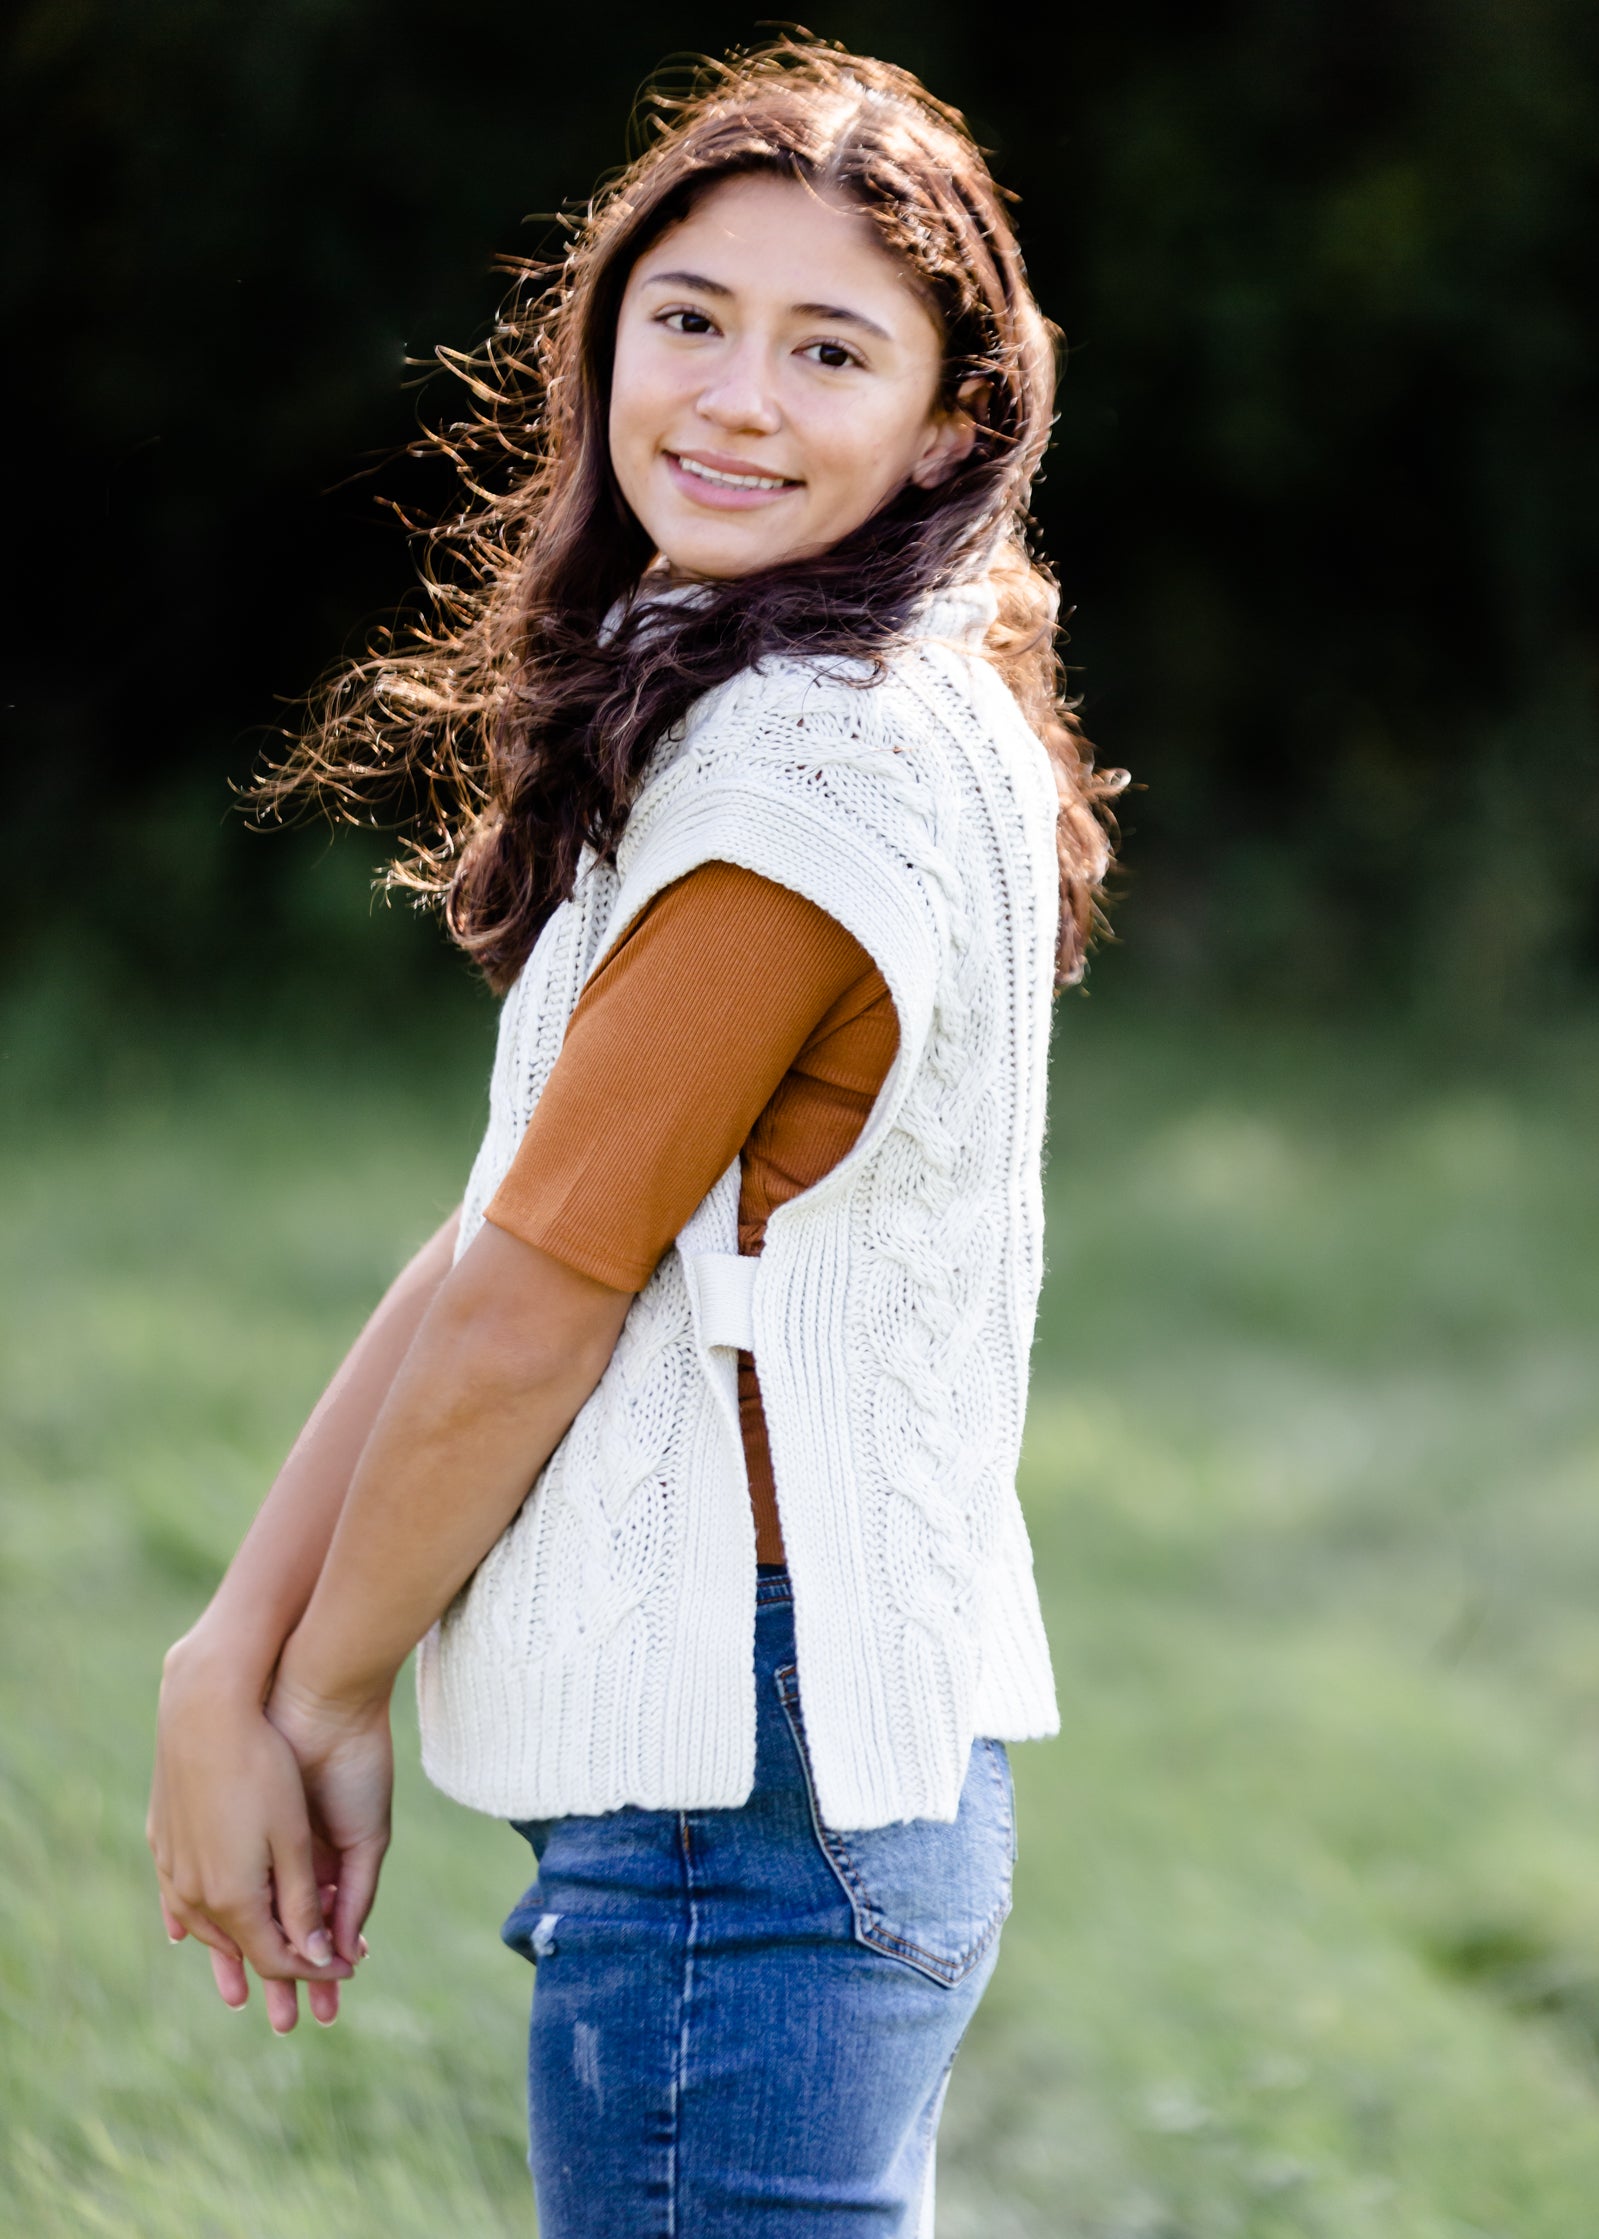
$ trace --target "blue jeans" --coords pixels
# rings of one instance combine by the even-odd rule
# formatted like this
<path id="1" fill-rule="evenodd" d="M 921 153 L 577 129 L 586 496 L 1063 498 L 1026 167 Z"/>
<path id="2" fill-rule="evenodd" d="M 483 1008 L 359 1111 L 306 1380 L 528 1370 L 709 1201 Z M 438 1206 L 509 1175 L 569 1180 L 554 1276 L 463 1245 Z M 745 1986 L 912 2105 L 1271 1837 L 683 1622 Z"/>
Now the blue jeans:
<path id="1" fill-rule="evenodd" d="M 976 1740 L 955 1822 L 919 1820 L 859 1833 L 826 1829 L 814 1806 L 795 1663 L 792 1598 L 786 1571 L 769 1567 L 758 1578 L 755 1663 L 758 1701 L 756 1778 L 749 1801 L 734 1810 L 618 1812 L 515 1824 L 534 1848 L 539 1874 L 502 1926 L 503 1939 L 537 1965 L 528 2058 L 529 2158 L 543 2239 L 889 2239 L 931 2235 L 933 2142 L 955 2051 L 992 1971 L 1010 1898 L 1015 1844 L 1012 1781 L 1003 1743 Z"/>

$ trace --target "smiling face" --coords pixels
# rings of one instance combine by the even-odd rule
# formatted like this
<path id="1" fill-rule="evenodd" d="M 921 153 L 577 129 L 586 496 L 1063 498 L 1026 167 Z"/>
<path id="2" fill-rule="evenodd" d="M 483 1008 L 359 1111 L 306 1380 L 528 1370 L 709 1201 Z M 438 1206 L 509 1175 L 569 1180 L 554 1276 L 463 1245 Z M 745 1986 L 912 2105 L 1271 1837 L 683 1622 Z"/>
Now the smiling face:
<path id="1" fill-rule="evenodd" d="M 674 575 L 722 580 L 825 550 L 856 528 L 910 480 L 929 487 L 944 478 L 972 446 L 975 430 L 967 414 L 939 409 L 942 340 L 932 313 L 861 211 L 778 176 L 756 174 L 725 179 L 641 255 L 628 278 L 618 318 L 609 424 L 611 462 L 625 499 Z"/>

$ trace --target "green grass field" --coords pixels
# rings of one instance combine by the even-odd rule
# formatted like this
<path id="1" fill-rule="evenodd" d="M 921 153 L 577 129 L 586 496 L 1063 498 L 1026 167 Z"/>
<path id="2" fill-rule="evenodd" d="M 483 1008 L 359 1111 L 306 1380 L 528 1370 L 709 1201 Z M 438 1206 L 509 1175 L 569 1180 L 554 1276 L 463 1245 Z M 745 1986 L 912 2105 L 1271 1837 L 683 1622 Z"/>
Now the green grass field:
<path id="1" fill-rule="evenodd" d="M 1471 1065 L 1407 1056 L 1397 1033 L 1301 1032 L 1119 1014 L 1105 997 L 1061 1005 L 1051 1145 L 1049 1271 L 1023 1474 L 1066 1724 L 1061 1740 L 1014 1751 L 1022 1825 L 1017 1910 L 953 2088 L 941 2154 L 940 2239 L 1594 2239 L 1599 2221 L 1599 1040 L 1574 1030 Z M 155 1052 L 7 1118 L 3 1150 L 4 1654 L 0 1664 L 0 2125 L 6 2231 L 218 2239 L 410 2239 L 531 2232 L 520 2097 L 528 1971 L 495 1933 L 529 1866 L 511 1830 L 447 1804 L 417 1773 L 408 1679 L 401 1687 L 399 1833 L 370 1929 L 373 1952 L 336 2028 L 271 2038 L 257 1992 L 242 2015 L 219 2005 L 201 1952 L 166 1945 L 141 1832 L 159 1655 L 198 1610 L 320 1383 L 391 1271 L 456 1198 L 479 1124 L 487 1054 L 482 1013 L 409 1085 L 366 1064 Z"/>

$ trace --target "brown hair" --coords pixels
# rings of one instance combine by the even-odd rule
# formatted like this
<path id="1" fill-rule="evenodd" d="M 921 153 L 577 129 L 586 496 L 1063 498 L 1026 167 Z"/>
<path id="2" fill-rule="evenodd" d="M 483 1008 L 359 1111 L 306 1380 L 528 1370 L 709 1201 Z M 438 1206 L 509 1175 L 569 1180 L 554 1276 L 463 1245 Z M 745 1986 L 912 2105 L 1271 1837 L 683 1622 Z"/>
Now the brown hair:
<path id="1" fill-rule="evenodd" d="M 423 532 L 424 613 L 325 680 L 286 759 L 257 776 L 249 798 L 270 815 L 309 796 L 353 821 L 402 790 L 411 834 L 385 881 L 444 903 L 450 933 L 500 992 L 513 981 L 551 910 L 572 891 L 584 843 L 612 859 L 651 747 L 700 695 L 770 653 L 847 654 L 880 666 L 924 594 L 986 573 L 1000 600 L 984 649 L 1050 753 L 1060 799 L 1058 985 L 1079 980 L 1111 851 L 1106 801 L 1127 782 L 1122 771 L 1095 772 L 1054 651 L 1059 593 L 1026 541 L 1028 493 L 1052 426 L 1056 335 L 1033 300 L 1000 194 L 959 113 L 931 97 L 909 72 L 804 37 L 704 67 L 685 99 L 654 95 L 653 145 L 592 200 L 560 267 L 504 258 L 514 288 L 480 349 L 435 353 L 466 383 L 475 407 L 467 422 L 431 431 L 415 448 L 448 456 L 464 484 L 462 509 Z M 754 171 L 792 178 L 857 204 L 916 278 L 943 326 L 945 408 L 975 375 L 987 393 L 975 448 L 936 489 L 907 486 L 829 551 L 716 583 L 670 609 L 630 606 L 601 643 L 601 622 L 635 588 L 653 549 L 616 485 L 607 436 L 611 360 L 621 294 L 637 257 L 717 182 Z"/>

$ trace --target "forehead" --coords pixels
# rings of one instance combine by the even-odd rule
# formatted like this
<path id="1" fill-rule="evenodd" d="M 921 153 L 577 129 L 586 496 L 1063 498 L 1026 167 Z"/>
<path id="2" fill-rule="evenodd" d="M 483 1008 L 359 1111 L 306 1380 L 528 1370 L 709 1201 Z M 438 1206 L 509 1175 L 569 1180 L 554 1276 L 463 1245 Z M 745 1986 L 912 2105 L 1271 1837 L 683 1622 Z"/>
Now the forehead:
<path id="1" fill-rule="evenodd" d="M 937 327 L 914 278 L 902 260 L 886 247 L 868 217 L 845 198 L 824 195 L 803 182 L 762 173 L 726 178 L 705 193 L 685 218 L 668 228 L 640 258 L 630 279 L 633 285 L 646 284 L 651 273 L 687 267 L 750 298 L 780 298 L 786 303 L 838 303 L 867 312 L 897 334 Z"/>

